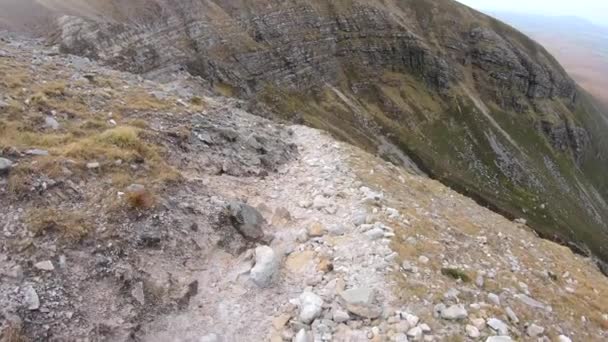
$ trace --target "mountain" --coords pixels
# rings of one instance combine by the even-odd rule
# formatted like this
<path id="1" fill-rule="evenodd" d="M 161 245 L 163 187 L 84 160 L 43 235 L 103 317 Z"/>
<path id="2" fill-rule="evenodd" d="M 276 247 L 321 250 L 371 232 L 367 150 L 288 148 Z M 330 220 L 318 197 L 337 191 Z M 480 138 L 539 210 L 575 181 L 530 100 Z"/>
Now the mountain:
<path id="1" fill-rule="evenodd" d="M 211 94 L 197 78 L 182 72 L 164 84 L 108 68 L 86 58 L 62 54 L 38 41 L 0 32 L 0 284 L 0 342 L 46 341 L 184 342 L 297 341 L 430 341 L 495 340 L 503 340 L 604 341 L 608 335 L 608 282 L 590 258 L 576 255 L 566 247 L 540 238 L 520 220 L 512 221 L 483 207 L 434 180 L 399 167 L 321 131 L 300 125 L 283 125 L 246 112 L 246 102 Z"/>
<path id="2" fill-rule="evenodd" d="M 608 337 L 608 280 L 598 267 L 606 259 L 605 110 L 578 86 L 546 50 L 510 27 L 452 1 L 188 0 L 0 0 L 0 19 L 9 32 L 0 33 L 0 341 L 173 341 L 178 342 L 309 341 L 605 341 Z"/>
<path id="3" fill-rule="evenodd" d="M 248 99 L 251 104 L 285 118 L 330 131 L 339 138 L 378 153 L 400 164 L 408 156 L 426 173 L 510 217 L 525 217 L 542 236 L 561 241 L 584 253 L 591 251 L 602 260 L 608 260 L 606 223 L 608 216 L 606 177 L 606 113 L 591 96 L 579 89 L 559 64 L 545 49 L 509 26 L 455 2 L 421 0 L 376 2 L 348 1 L 338 3 L 322 1 L 158 1 L 105 2 L 90 13 L 61 17 L 55 41 L 65 51 L 99 60 L 113 67 L 153 77 L 183 69 L 210 82 L 219 93 Z"/>
<path id="4" fill-rule="evenodd" d="M 508 23 L 521 30 L 548 48 L 565 67 L 569 74 L 584 88 L 602 101 L 604 105 L 608 104 L 608 85 L 604 76 L 608 74 L 608 28 L 596 25 L 586 20 L 574 17 L 552 17 L 503 12 L 490 12 L 493 16 Z"/>

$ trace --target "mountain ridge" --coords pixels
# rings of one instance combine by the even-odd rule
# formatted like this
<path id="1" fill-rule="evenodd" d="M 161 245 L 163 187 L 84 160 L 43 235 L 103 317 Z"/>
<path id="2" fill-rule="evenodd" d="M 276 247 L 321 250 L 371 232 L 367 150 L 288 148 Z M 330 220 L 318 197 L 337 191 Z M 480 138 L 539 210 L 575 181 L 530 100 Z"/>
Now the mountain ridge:
<path id="1" fill-rule="evenodd" d="M 375 152 L 395 149 L 379 149 L 387 140 L 438 179 L 513 217 L 526 217 L 543 236 L 568 243 L 579 251 L 591 251 L 604 261 L 608 255 L 603 241 L 608 241 L 608 207 L 605 200 L 608 185 L 601 175 L 608 157 L 603 147 L 608 145 L 602 131 L 608 125 L 594 100 L 580 91 L 557 61 L 543 48 L 513 28 L 471 9 L 448 0 L 436 1 L 373 2 L 345 1 L 340 3 L 295 1 L 288 3 L 266 0 L 253 2 L 235 1 L 187 1 L 177 4 L 167 0 L 133 2 L 126 11 L 134 15 L 121 21 L 119 3 L 105 14 L 108 19 L 79 16 L 62 16 L 56 41 L 64 51 L 100 60 L 117 68 L 154 77 L 184 69 L 207 80 L 221 94 L 247 98 L 253 107 L 270 110 L 289 120 L 299 120 L 315 127 L 328 130 L 340 138 Z M 393 152 L 386 155 L 396 161 Z"/>

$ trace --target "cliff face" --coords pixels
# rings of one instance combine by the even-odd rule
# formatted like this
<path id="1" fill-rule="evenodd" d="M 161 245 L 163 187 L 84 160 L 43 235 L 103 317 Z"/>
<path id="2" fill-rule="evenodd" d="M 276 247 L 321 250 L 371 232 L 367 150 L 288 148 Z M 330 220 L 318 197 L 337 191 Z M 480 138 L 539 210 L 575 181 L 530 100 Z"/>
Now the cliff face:
<path id="1" fill-rule="evenodd" d="M 183 69 L 209 80 L 220 93 L 249 99 L 254 106 L 270 108 L 278 115 L 330 131 L 341 138 L 400 162 L 403 152 L 416 161 L 423 170 L 453 187 L 512 217 L 525 217 L 544 236 L 564 241 L 582 251 L 589 251 L 608 261 L 608 233 L 604 227 L 608 221 L 607 188 L 605 178 L 608 144 L 603 134 L 608 128 L 606 117 L 587 94 L 581 92 L 550 54 L 522 34 L 495 20 L 449 0 L 371 1 L 283 1 L 263 0 L 185 1 L 156 0 L 125 3 L 116 1 L 94 12 L 60 17 L 60 33 L 55 37 L 64 51 L 94 58 L 121 69 L 152 76 Z"/>

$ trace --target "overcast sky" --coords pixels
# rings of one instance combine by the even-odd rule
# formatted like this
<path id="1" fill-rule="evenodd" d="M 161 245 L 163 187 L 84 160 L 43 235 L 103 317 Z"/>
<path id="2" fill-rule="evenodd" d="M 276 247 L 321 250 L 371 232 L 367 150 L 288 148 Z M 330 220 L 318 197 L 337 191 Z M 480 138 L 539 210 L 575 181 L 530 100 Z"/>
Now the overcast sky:
<path id="1" fill-rule="evenodd" d="M 479 10 L 509 11 L 513 12 L 565 16 L 577 16 L 587 19 L 604 26 L 608 26 L 608 0 L 506 0 L 457 0 Z"/>

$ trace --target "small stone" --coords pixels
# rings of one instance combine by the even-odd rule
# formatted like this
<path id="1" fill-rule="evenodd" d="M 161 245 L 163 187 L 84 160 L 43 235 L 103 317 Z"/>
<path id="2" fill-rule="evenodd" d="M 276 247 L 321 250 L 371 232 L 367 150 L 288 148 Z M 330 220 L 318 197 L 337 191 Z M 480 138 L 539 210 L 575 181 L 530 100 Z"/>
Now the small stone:
<path id="1" fill-rule="evenodd" d="M 535 324 L 532 324 L 527 327 L 526 332 L 530 337 L 537 337 L 543 334 L 544 334 L 545 329 L 542 327 Z"/>
<path id="2" fill-rule="evenodd" d="M 145 302 L 145 297 L 143 285 L 143 282 L 137 282 L 132 289 L 131 292 L 132 297 L 137 300 L 137 302 L 144 306 Z"/>
<path id="3" fill-rule="evenodd" d="M 25 154 L 33 156 L 47 156 L 49 155 L 48 151 L 39 149 L 29 149 L 24 152 Z"/>
<path id="4" fill-rule="evenodd" d="M 430 333 L 431 331 L 430 325 L 429 327 L 428 325 L 423 323 L 424 324 L 420 324 L 420 328 L 422 329 L 423 333 Z"/>
<path id="5" fill-rule="evenodd" d="M 426 264 L 430 261 L 429 258 L 423 255 L 419 257 L 418 260 L 421 264 Z"/>
<path id="6" fill-rule="evenodd" d="M 45 119 L 45 126 L 48 128 L 52 128 L 50 129 L 55 130 L 59 129 L 60 126 L 56 119 L 50 116 L 46 116 Z"/>
<path id="7" fill-rule="evenodd" d="M 313 208 L 319 210 L 320 210 L 328 206 L 329 205 L 328 201 L 325 197 L 321 195 L 317 195 L 313 200 L 312 205 Z"/>
<path id="8" fill-rule="evenodd" d="M 485 342 L 510 342 L 512 341 L 511 337 L 507 336 L 491 336 L 487 338 Z"/>
<path id="9" fill-rule="evenodd" d="M 475 282 L 477 287 L 482 288 L 484 287 L 484 279 L 483 275 L 479 274 L 478 274 Z"/>
<path id="10" fill-rule="evenodd" d="M 480 333 L 477 327 L 476 327 L 472 325 L 466 325 L 465 330 L 467 334 L 469 337 L 474 339 L 480 337 Z"/>
<path id="11" fill-rule="evenodd" d="M 476 327 L 476 328 L 480 330 L 484 328 L 486 325 L 486 321 L 482 318 L 476 318 L 471 320 L 472 325 Z"/>
<path id="12" fill-rule="evenodd" d="M 500 320 L 495 318 L 491 318 L 487 321 L 487 325 L 495 331 L 501 335 L 507 335 L 509 331 L 509 328 L 507 324 Z"/>
<path id="13" fill-rule="evenodd" d="M 306 209 L 310 208 L 313 204 L 312 201 L 308 200 L 302 200 L 304 201 L 300 201 L 298 204 L 299 207 Z"/>
<path id="14" fill-rule="evenodd" d="M 493 293 L 489 293 L 488 296 L 488 300 L 492 303 L 497 306 L 500 306 L 500 300 L 499 296 Z"/>
<path id="15" fill-rule="evenodd" d="M 338 323 L 342 323 L 350 320 L 350 316 L 348 313 L 348 312 L 341 310 L 335 310 L 333 314 L 333 318 L 334 322 Z"/>
<path id="16" fill-rule="evenodd" d="M 28 310 L 38 310 L 40 307 L 40 302 L 39 297 L 36 291 L 32 286 L 28 285 L 23 288 L 23 290 L 25 302 L 27 305 Z"/>
<path id="17" fill-rule="evenodd" d="M 4 158 L 0 158 L 0 174 L 8 173 L 8 171 L 12 168 L 13 164 L 12 161 L 9 160 Z"/>
<path id="18" fill-rule="evenodd" d="M 510 321 L 515 324 L 519 323 L 519 319 L 513 310 L 509 307 L 508 306 L 505 310 L 506 314 Z"/>
<path id="19" fill-rule="evenodd" d="M 348 311 L 359 316 L 372 319 L 379 317 L 383 311 L 378 307 L 373 304 L 375 295 L 374 290 L 366 287 L 361 287 L 359 288 L 354 288 L 344 291 L 340 295 L 345 307 Z"/>
<path id="20" fill-rule="evenodd" d="M 279 265 L 278 259 L 273 249 L 267 246 L 261 246 L 256 248 L 255 253 L 255 264 L 250 273 L 250 277 L 254 283 L 260 287 L 265 287 L 269 286 L 272 279 L 274 275 L 278 269 Z"/>
<path id="21" fill-rule="evenodd" d="M 558 342 L 572 342 L 572 340 L 568 337 L 564 335 L 559 335 L 558 338 Z"/>
<path id="22" fill-rule="evenodd" d="M 408 331 L 407 336 L 413 340 L 414 341 L 419 341 L 421 340 L 423 336 L 423 332 L 421 328 L 422 327 L 414 327 Z"/>
<path id="23" fill-rule="evenodd" d="M 309 227 L 308 231 L 308 235 L 311 237 L 320 237 L 324 235 L 326 230 L 325 231 L 325 227 L 321 224 L 322 223 L 316 222 Z"/>
<path id="24" fill-rule="evenodd" d="M 100 163 L 98 162 L 89 162 L 91 163 L 87 163 L 86 166 L 89 169 L 98 169 L 100 167 Z"/>
<path id="25" fill-rule="evenodd" d="M 293 340 L 293 342 L 309 342 L 309 339 L 308 334 L 305 329 L 301 328 L 299 331 L 296 335 Z"/>
<path id="26" fill-rule="evenodd" d="M 44 260 L 46 261 L 42 261 L 35 264 L 34 267 L 40 270 L 49 271 L 54 271 L 55 269 L 55 268 L 53 264 L 50 260 Z"/>
<path id="27" fill-rule="evenodd" d="M 468 313 L 465 308 L 462 304 L 457 304 L 444 309 L 441 312 L 441 318 L 448 320 L 459 320 L 464 319 L 468 317 Z"/>
<path id="28" fill-rule="evenodd" d="M 397 342 L 408 342 L 408 338 L 406 334 L 402 333 L 398 333 L 394 338 L 394 341 Z"/>
<path id="29" fill-rule="evenodd" d="M 406 321 L 410 324 L 410 326 L 414 327 L 418 325 L 420 319 L 419 318 L 419 317 L 408 313 L 405 317 Z"/>
<path id="30" fill-rule="evenodd" d="M 309 324 L 313 322 L 321 313 L 322 309 L 323 301 L 320 297 L 313 293 L 308 291 L 301 293 L 299 298 L 300 310 L 299 318 L 302 323 Z"/>
<path id="31" fill-rule="evenodd" d="M 395 326 L 395 330 L 399 333 L 406 333 L 412 328 L 407 321 L 400 321 L 402 322 L 398 322 Z"/>
<path id="32" fill-rule="evenodd" d="M 197 342 L 219 342 L 221 341 L 219 336 L 218 335 L 214 333 L 211 333 L 201 337 Z"/>
<path id="33" fill-rule="evenodd" d="M 376 240 L 380 239 L 384 237 L 384 230 L 380 228 L 374 228 L 370 230 L 364 233 L 370 240 Z"/>
<path id="34" fill-rule="evenodd" d="M 325 257 L 322 257 L 318 265 L 318 270 L 324 273 L 328 273 L 334 270 L 334 266 L 330 259 Z"/>

